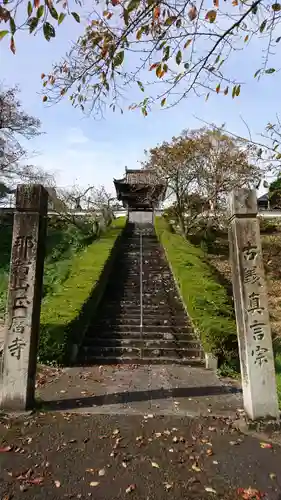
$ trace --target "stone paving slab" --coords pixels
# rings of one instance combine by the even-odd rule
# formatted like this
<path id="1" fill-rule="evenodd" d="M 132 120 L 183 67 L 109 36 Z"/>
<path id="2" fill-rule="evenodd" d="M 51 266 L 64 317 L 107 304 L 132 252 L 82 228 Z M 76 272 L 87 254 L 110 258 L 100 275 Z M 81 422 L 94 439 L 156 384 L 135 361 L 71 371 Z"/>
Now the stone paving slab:
<path id="1" fill-rule="evenodd" d="M 132 500 L 210 500 L 262 500 L 281 500 L 281 447 L 275 444 L 265 447 L 261 440 L 243 435 L 232 428 L 230 420 L 223 418 L 154 417 L 109 415 L 78 414 L 57 412 L 35 413 L 27 418 L 13 420 L 0 418 L 0 499 L 5 500 L 44 500 L 77 499 L 114 500 L 128 498 Z"/>
<path id="2" fill-rule="evenodd" d="M 148 413 L 154 413 L 160 415 L 197 416 L 216 415 L 233 416 L 242 406 L 241 390 L 237 384 L 219 379 L 214 372 L 198 367 L 191 367 L 175 365 L 120 365 L 116 366 L 108 366 L 76 367 L 64 369 L 48 383 L 38 388 L 37 394 L 44 408 L 51 410 L 57 410 L 83 412 L 97 414 L 127 414 L 144 415 Z"/>

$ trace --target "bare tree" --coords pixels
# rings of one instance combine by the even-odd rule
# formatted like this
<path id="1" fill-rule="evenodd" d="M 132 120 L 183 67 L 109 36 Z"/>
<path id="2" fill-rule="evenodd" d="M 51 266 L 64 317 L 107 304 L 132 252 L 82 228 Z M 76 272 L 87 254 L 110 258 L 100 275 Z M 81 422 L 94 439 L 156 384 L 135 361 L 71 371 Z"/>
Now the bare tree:
<path id="1" fill-rule="evenodd" d="M 29 140 L 41 134 L 40 127 L 41 125 L 39 120 L 28 114 L 24 111 L 20 102 L 17 97 L 19 89 L 15 87 L 10 89 L 6 90 L 0 88 L 0 182 L 2 186 L 0 197 L 3 198 L 6 194 L 10 193 L 18 182 L 39 182 L 48 185 L 54 185 L 54 178 L 52 174 L 48 173 L 41 169 L 30 164 L 25 164 L 28 158 L 28 153 L 21 143 L 22 138 Z"/>

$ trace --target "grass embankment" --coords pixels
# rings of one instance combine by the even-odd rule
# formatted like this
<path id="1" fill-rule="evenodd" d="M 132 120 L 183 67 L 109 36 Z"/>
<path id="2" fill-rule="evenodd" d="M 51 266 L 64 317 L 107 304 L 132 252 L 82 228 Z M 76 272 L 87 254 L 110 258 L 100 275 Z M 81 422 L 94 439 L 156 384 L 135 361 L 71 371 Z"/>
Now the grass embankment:
<path id="1" fill-rule="evenodd" d="M 43 298 L 41 314 L 41 329 L 39 351 L 39 358 L 41 363 L 61 363 L 66 359 L 67 341 L 72 332 L 70 328 L 76 321 L 79 328 L 83 328 L 83 322 L 86 318 L 84 310 L 83 319 L 79 317 L 85 303 L 100 275 L 117 237 L 124 227 L 126 219 L 120 218 L 114 221 L 106 233 L 102 234 L 99 239 L 94 241 L 94 236 L 87 237 L 77 228 L 53 217 L 48 223 L 44 272 Z M 12 234 L 12 218 L 8 217 L 1 221 L 0 228 L 0 320 L 4 318 L 9 271 Z"/>
<path id="2" fill-rule="evenodd" d="M 204 253 L 200 248 L 196 247 L 179 235 L 171 232 L 169 225 L 163 218 L 157 217 L 155 221 L 156 232 L 164 248 L 175 277 L 179 286 L 182 298 L 185 304 L 190 317 L 200 336 L 205 352 L 211 352 L 219 357 L 219 363 L 226 362 L 231 363 L 237 356 L 237 346 L 236 327 L 233 306 L 224 286 L 218 283 L 210 267 L 206 261 Z"/>
<path id="3" fill-rule="evenodd" d="M 113 222 L 107 232 L 101 235 L 99 239 L 89 245 L 72 259 L 71 267 L 68 271 L 67 279 L 53 290 L 51 294 L 47 294 L 43 301 L 41 315 L 41 327 L 39 351 L 39 358 L 41 363 L 50 363 L 63 364 L 68 361 L 69 349 L 75 337 L 79 339 L 88 323 L 93 313 L 93 308 L 94 304 L 88 300 L 94 290 L 117 239 L 125 225 L 126 218 L 120 218 Z"/>
<path id="4" fill-rule="evenodd" d="M 68 277 L 74 255 L 80 251 L 93 241 L 93 236 L 87 237 L 76 227 L 56 218 L 53 218 L 48 221 L 48 225 L 46 243 L 46 251 L 44 271 L 44 276 L 43 297 L 56 291 L 57 287 L 61 286 Z M 6 297 L 9 273 L 12 236 L 12 229 L 13 219 L 11 215 L 2 219 L 0 225 L 0 319 L 4 318 L 6 303 Z"/>

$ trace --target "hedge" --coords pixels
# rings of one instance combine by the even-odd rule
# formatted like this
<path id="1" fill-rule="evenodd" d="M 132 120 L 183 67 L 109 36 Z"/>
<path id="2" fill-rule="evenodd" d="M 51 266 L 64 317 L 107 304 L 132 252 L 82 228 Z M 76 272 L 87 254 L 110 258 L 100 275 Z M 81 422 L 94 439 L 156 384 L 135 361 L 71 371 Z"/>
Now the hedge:
<path id="1" fill-rule="evenodd" d="M 158 237 L 163 246 L 175 278 L 178 284 L 182 298 L 192 322 L 200 336 L 203 348 L 207 352 L 211 352 L 218 357 L 220 362 L 226 361 L 230 361 L 233 356 L 237 357 L 237 341 L 235 317 L 233 306 L 224 287 L 218 283 L 200 248 L 196 247 L 180 235 L 171 232 L 169 225 L 162 217 L 155 217 L 155 226 Z"/>
<path id="2" fill-rule="evenodd" d="M 125 226 L 126 218 L 121 217 L 114 221 L 106 233 L 102 234 L 100 238 L 92 243 L 74 257 L 68 277 L 64 283 L 57 289 L 53 295 L 48 295 L 43 299 L 40 319 L 39 362 L 47 364 L 56 364 L 60 365 L 67 364 L 69 361 L 73 344 L 78 343 L 86 328 L 93 313 L 95 305 L 95 292 L 98 287 L 105 265 L 109 260 L 116 241 Z"/>

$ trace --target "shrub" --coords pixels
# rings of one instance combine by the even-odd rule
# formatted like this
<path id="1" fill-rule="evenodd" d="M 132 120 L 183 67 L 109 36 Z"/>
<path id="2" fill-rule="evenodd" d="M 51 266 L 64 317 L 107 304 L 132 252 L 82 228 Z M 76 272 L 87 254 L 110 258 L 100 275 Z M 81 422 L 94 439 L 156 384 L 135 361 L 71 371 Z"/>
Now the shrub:
<path id="1" fill-rule="evenodd" d="M 202 249 L 196 247 L 179 235 L 170 233 L 168 226 L 163 218 L 158 217 L 155 221 L 156 230 L 158 237 L 164 248 L 180 290 L 183 301 L 194 325 L 200 336 L 205 352 L 211 352 L 219 357 L 219 361 L 222 362 L 237 356 L 237 342 L 236 327 L 233 307 L 224 287 L 217 282 L 208 264 L 204 259 L 204 254 Z"/>
<path id="2" fill-rule="evenodd" d="M 47 295 L 44 299 L 42 304 L 41 321 L 41 328 L 39 346 L 39 358 L 40 362 L 48 364 L 66 364 L 69 360 L 70 350 L 75 338 L 82 335 L 93 313 L 94 305 L 89 299 L 93 293 L 101 275 L 105 265 L 109 258 L 112 250 L 117 239 L 125 225 L 125 218 L 118 218 L 112 225 L 100 238 L 87 247 L 73 258 L 72 264 L 67 278 L 61 286 L 51 295 Z"/>
<path id="3" fill-rule="evenodd" d="M 260 218 L 260 232 L 263 234 L 271 234 L 276 232 L 280 230 L 280 223 L 278 220 L 270 219 Z"/>

